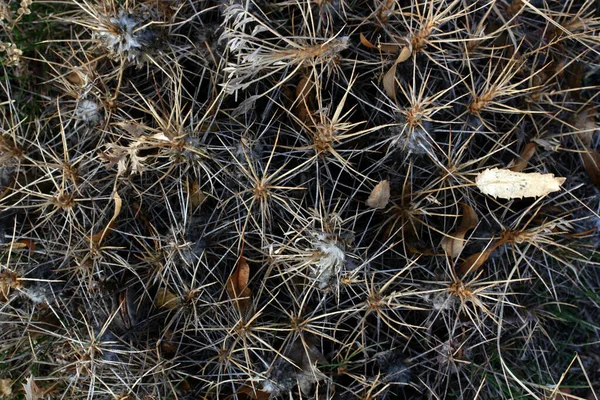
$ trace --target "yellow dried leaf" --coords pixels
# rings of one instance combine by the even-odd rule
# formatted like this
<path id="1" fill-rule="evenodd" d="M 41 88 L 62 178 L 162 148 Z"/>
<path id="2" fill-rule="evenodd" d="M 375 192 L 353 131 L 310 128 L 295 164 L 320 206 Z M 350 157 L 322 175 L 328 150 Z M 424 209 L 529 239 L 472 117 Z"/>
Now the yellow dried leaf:
<path id="1" fill-rule="evenodd" d="M 377 209 L 382 209 L 386 207 L 389 201 L 390 197 L 390 186 L 388 180 L 385 180 L 378 183 L 372 191 L 367 199 L 366 203 L 369 207 Z"/>
<path id="2" fill-rule="evenodd" d="M 89 240 L 97 245 L 99 245 L 106 236 L 112 229 L 121 210 L 122 204 L 122 200 L 119 195 L 116 189 L 113 194 L 113 200 L 115 204 L 115 208 L 114 211 L 113 216 L 109 222 L 106 227 L 99 232 L 91 236 Z"/>
<path id="3" fill-rule="evenodd" d="M 404 62 L 409 59 L 412 53 L 412 49 L 410 46 L 406 46 L 404 47 L 403 47 L 396 61 L 396 65 L 397 64 Z"/>
<path id="4" fill-rule="evenodd" d="M 465 238 L 468 231 L 476 227 L 478 223 L 478 218 L 472 207 L 465 203 L 461 203 L 462 207 L 463 215 L 459 228 L 449 236 L 444 237 L 441 244 L 444 251 L 449 257 L 453 258 L 457 257 L 462 251 L 466 243 Z"/>
<path id="5" fill-rule="evenodd" d="M 556 177 L 552 174 L 530 173 L 515 172 L 503 169 L 494 168 L 492 169 L 487 169 L 477 175 L 475 182 L 477 186 L 482 193 L 498 198 L 509 199 L 528 197 L 541 197 L 553 192 L 558 191 L 566 179 L 562 177 Z"/>
<path id="6" fill-rule="evenodd" d="M 395 100 L 396 98 L 396 87 L 395 76 L 397 64 L 395 62 L 392 67 L 387 71 L 383 78 L 383 86 L 387 96 Z"/>

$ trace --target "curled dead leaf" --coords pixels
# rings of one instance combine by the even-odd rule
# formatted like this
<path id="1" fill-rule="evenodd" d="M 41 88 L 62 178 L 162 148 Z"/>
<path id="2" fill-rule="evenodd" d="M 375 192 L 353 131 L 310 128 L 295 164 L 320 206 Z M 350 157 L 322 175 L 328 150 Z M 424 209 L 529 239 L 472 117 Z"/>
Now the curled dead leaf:
<path id="1" fill-rule="evenodd" d="M 506 7 L 506 12 L 508 16 L 513 16 L 517 14 L 523 7 L 523 1 L 521 0 L 514 0 Z"/>
<path id="2" fill-rule="evenodd" d="M 157 292 L 155 299 L 155 305 L 159 308 L 172 309 L 177 307 L 178 301 L 178 296 L 173 293 L 167 288 L 160 288 Z"/>
<path id="3" fill-rule="evenodd" d="M 412 47 L 408 45 L 407 45 L 403 47 L 396 61 L 396 65 L 397 64 L 404 62 L 409 59 L 412 53 Z"/>
<path id="4" fill-rule="evenodd" d="M 462 219 L 459 228 L 448 236 L 445 236 L 442 241 L 441 245 L 444 251 L 449 257 L 454 258 L 458 257 L 466 244 L 465 237 L 468 231 L 476 227 L 478 223 L 478 218 L 472 207 L 465 203 L 461 203 L 462 207 Z"/>
<path id="5" fill-rule="evenodd" d="M 361 32 L 360 36 L 360 40 L 363 45 L 368 48 L 375 49 L 385 52 L 394 54 L 398 52 L 405 45 L 397 43 L 380 43 L 377 45 L 372 44 Z"/>
<path id="6" fill-rule="evenodd" d="M 486 248 L 484 251 L 476 253 L 470 256 L 461 264 L 459 268 L 459 272 L 463 275 L 474 272 L 482 266 L 489 258 L 494 251 L 501 245 L 506 242 L 506 239 L 498 239 Z"/>
<path id="7" fill-rule="evenodd" d="M 556 177 L 552 174 L 528 173 L 516 172 L 504 169 L 492 168 L 494 169 L 487 169 L 477 175 L 475 182 L 477 186 L 482 193 L 498 198 L 509 199 L 528 197 L 541 197 L 553 192 L 558 191 L 566 179 L 562 177 Z"/>
<path id="8" fill-rule="evenodd" d="M 392 67 L 387 71 L 383 78 L 383 86 L 387 96 L 395 100 L 396 98 L 396 86 L 395 77 L 397 65 L 395 62 Z"/>
<path id="9" fill-rule="evenodd" d="M 364 35 L 363 33 L 360 33 L 360 41 L 365 47 L 374 49 L 378 47 L 376 46 L 369 41 Z"/>
<path id="10" fill-rule="evenodd" d="M 227 279 L 226 288 L 229 297 L 235 301 L 236 307 L 242 316 L 246 316 L 250 310 L 252 305 L 250 295 L 251 297 L 251 292 L 248 286 L 250 271 L 249 265 L 242 255 L 238 260 L 236 268 L 232 275 Z"/>
<path id="11" fill-rule="evenodd" d="M 385 74 L 383 78 L 383 86 L 387 96 L 395 100 L 396 98 L 396 73 L 397 65 L 405 61 L 409 58 L 412 53 L 412 48 L 406 44 L 402 49 L 398 57 L 392 66 Z"/>
<path id="12" fill-rule="evenodd" d="M 370 194 L 366 202 L 369 207 L 377 209 L 382 209 L 386 207 L 389 201 L 390 197 L 390 186 L 388 180 L 383 180 L 376 185 Z"/>
<path id="13" fill-rule="evenodd" d="M 192 209 L 195 209 L 201 205 L 204 201 L 206 199 L 206 195 L 200 190 L 200 185 L 198 181 L 194 181 L 192 184 L 188 184 L 188 192 Z"/>
<path id="14" fill-rule="evenodd" d="M 115 204 L 113 215 L 106 227 L 99 232 L 90 236 L 89 240 L 96 245 L 100 245 L 103 239 L 111 232 L 113 228 L 117 218 L 120 213 L 122 205 L 122 200 L 119 195 L 116 189 L 113 193 L 113 200 Z"/>
<path id="15" fill-rule="evenodd" d="M 537 143 L 531 142 L 526 145 L 521 154 L 519 158 L 512 161 L 510 165 L 509 169 L 514 172 L 520 172 L 527 167 L 528 162 L 532 158 L 535 153 L 537 148 Z"/>
<path id="16" fill-rule="evenodd" d="M 314 109 L 314 90 L 315 86 L 309 75 L 305 75 L 296 86 L 294 107 L 293 112 L 300 121 L 305 122 L 309 121 Z"/>
<path id="17" fill-rule="evenodd" d="M 79 86 L 85 86 L 87 80 L 84 74 L 81 72 L 77 70 L 73 70 L 72 72 L 67 75 L 67 80 L 72 83 Z"/>

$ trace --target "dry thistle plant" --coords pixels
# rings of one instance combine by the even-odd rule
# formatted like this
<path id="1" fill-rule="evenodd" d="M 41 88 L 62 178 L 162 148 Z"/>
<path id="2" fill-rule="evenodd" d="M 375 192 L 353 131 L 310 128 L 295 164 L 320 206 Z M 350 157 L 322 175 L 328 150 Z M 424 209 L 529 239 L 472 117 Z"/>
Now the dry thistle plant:
<path id="1" fill-rule="evenodd" d="M 600 306 L 600 154 L 598 132 L 600 65 L 600 10 L 593 0 L 551 1 L 517 0 L 373 0 L 263 1 L 153 0 L 48 2 L 11 0 L 0 2 L 0 242 L 0 398 L 139 399 L 441 399 L 596 398 L 600 385 L 598 310 Z"/>

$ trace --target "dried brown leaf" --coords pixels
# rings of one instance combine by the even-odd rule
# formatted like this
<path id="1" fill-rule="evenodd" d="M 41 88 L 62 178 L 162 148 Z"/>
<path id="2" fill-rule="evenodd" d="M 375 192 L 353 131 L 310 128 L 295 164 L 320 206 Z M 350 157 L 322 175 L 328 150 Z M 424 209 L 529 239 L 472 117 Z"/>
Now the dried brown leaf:
<path id="1" fill-rule="evenodd" d="M 389 97 L 395 100 L 396 98 L 396 73 L 397 65 L 407 60 L 411 56 L 412 52 L 412 48 L 408 45 L 403 47 L 399 55 L 396 60 L 392 66 L 385 74 L 383 78 L 383 86 L 386 93 Z"/>
<path id="2" fill-rule="evenodd" d="M 248 286 L 250 271 L 249 265 L 242 255 L 238 260 L 236 269 L 226 282 L 226 289 L 229 297 L 235 301 L 236 307 L 242 316 L 246 316 L 251 307 L 251 292 Z"/>
<path id="3" fill-rule="evenodd" d="M 112 229 L 121 210 L 122 204 L 122 200 L 119 195 L 116 189 L 113 194 L 113 200 L 115 204 L 115 208 L 114 211 L 113 216 L 109 222 L 106 227 L 99 232 L 90 236 L 89 240 L 94 244 L 99 245 L 106 236 L 108 234 L 112 231 Z"/>
<path id="4" fill-rule="evenodd" d="M 160 288 L 157 292 L 155 299 L 155 304 L 158 308 L 173 309 L 177 307 L 178 303 L 178 296 L 173 293 L 167 288 Z"/>
<path id="5" fill-rule="evenodd" d="M 466 275 L 467 274 L 475 271 L 481 267 L 489 258 L 494 251 L 505 242 L 502 240 L 497 240 L 492 244 L 485 250 L 481 252 L 476 253 L 470 256 L 460 265 L 459 270 L 462 275 Z"/>
<path id="6" fill-rule="evenodd" d="M 526 145 L 518 159 L 512 161 L 509 169 L 514 172 L 520 172 L 527 167 L 528 162 L 532 158 L 535 153 L 537 148 L 537 143 L 531 142 Z"/>
<path id="7" fill-rule="evenodd" d="M 403 47 L 396 61 L 396 64 L 402 63 L 409 59 L 412 53 L 412 47 L 407 45 Z"/>
<path id="8" fill-rule="evenodd" d="M 478 218 L 472 207 L 465 203 L 461 203 L 463 216 L 459 228 L 449 236 L 444 237 L 441 244 L 444 251 L 450 258 L 456 258 L 462 251 L 466 243 L 465 238 L 468 231 L 476 227 L 478 223 Z"/>
<path id="9" fill-rule="evenodd" d="M 373 44 L 365 37 L 363 33 L 360 33 L 360 41 L 364 46 L 370 48 L 375 49 L 378 47 Z"/>
<path id="10" fill-rule="evenodd" d="M 188 191 L 190 200 L 190 204 L 193 210 L 197 208 L 206 200 L 206 196 L 200 189 L 200 185 L 198 181 L 194 181 L 189 187 Z"/>
<path id="11" fill-rule="evenodd" d="M 383 86 L 387 96 L 395 100 L 396 98 L 396 85 L 395 76 L 397 67 L 397 63 L 394 63 L 392 67 L 386 72 L 383 78 Z"/>
<path id="12" fill-rule="evenodd" d="M 476 271 L 479 268 L 488 260 L 493 251 L 493 248 L 489 248 L 482 252 L 475 253 L 466 259 L 461 265 L 459 269 L 461 274 L 465 275 L 468 273 Z"/>
<path id="13" fill-rule="evenodd" d="M 529 173 L 515 172 L 504 169 L 493 168 L 484 170 L 476 178 L 476 184 L 482 193 L 498 198 L 509 199 L 528 197 L 541 197 L 553 192 L 558 191 L 566 179 L 562 177 L 556 177 L 552 174 Z"/>
<path id="14" fill-rule="evenodd" d="M 366 202 L 369 207 L 377 209 L 382 209 L 386 207 L 389 201 L 390 197 L 390 186 L 388 180 L 383 180 L 376 185 L 370 194 Z"/>

